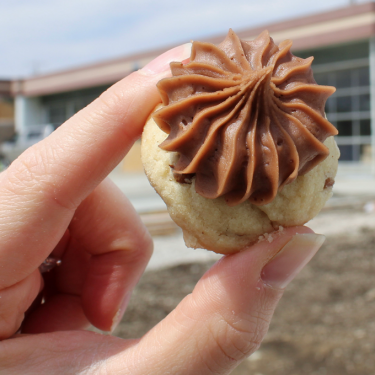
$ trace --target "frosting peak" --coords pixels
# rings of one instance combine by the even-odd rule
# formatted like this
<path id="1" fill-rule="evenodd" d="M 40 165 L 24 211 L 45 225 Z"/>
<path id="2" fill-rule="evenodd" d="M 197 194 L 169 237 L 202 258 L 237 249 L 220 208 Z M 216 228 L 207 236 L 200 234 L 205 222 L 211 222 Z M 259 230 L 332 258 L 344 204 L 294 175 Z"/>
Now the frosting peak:
<path id="1" fill-rule="evenodd" d="M 337 134 L 336 128 L 325 119 L 324 110 L 326 100 L 336 90 L 332 87 L 317 85 L 312 74 L 311 65 L 313 58 L 301 59 L 291 54 L 290 49 L 292 42 L 287 40 L 277 46 L 266 30 L 253 41 L 242 41 L 231 29 L 224 41 L 217 46 L 210 43 L 193 42 L 190 63 L 171 63 L 172 77 L 161 80 L 158 84 L 164 107 L 154 114 L 154 119 L 160 128 L 170 135 L 160 146 L 164 150 L 177 152 L 179 156 L 177 163 L 172 167 L 177 181 L 182 182 L 195 175 L 195 190 L 206 198 L 224 197 L 229 205 L 236 205 L 248 199 L 254 204 L 263 205 L 273 200 L 279 190 L 298 176 L 308 172 L 328 156 L 329 152 L 323 143 L 328 136 Z"/>

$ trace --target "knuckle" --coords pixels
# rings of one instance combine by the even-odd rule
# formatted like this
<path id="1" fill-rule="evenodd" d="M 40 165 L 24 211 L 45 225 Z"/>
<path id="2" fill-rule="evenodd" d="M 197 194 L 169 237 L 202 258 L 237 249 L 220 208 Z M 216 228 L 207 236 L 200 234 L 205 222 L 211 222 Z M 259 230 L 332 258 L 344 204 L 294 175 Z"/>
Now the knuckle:
<path id="1" fill-rule="evenodd" d="M 123 240 L 119 242 L 122 244 L 121 248 L 126 250 L 128 261 L 132 260 L 136 262 L 140 261 L 140 258 L 145 259 L 149 259 L 153 253 L 154 245 L 153 240 L 147 229 L 141 220 L 139 216 L 135 216 L 132 226 L 127 226 L 123 228 Z"/>
<path id="2" fill-rule="evenodd" d="M 144 253 L 147 257 L 151 257 L 151 256 L 153 253 L 154 248 L 154 244 L 151 236 L 149 232 L 146 227 L 142 225 L 143 234 L 144 235 L 140 236 L 140 247 L 143 249 Z"/>
<path id="3" fill-rule="evenodd" d="M 35 271 L 26 278 L 15 284 L 4 288 L 0 292 L 0 301 L 4 302 L 0 306 L 0 339 L 6 338 L 12 336 L 20 327 L 25 317 L 26 312 L 38 295 L 40 289 L 41 277 L 39 272 Z"/>
<path id="4" fill-rule="evenodd" d="M 132 74 L 126 77 L 126 79 L 131 81 L 132 85 L 127 84 L 127 86 L 123 80 L 118 82 L 100 95 L 97 100 L 99 110 L 97 113 L 104 121 L 108 122 L 113 118 L 115 118 L 117 123 L 121 122 L 125 123 L 125 118 L 128 123 L 136 121 L 139 116 L 137 109 L 141 110 L 142 109 L 139 105 L 139 90 L 144 84 L 144 78 L 137 74 L 132 73 Z M 132 127 L 123 126 L 122 130 L 125 136 L 133 137 Z"/>
<path id="5" fill-rule="evenodd" d="M 126 105 L 126 101 L 124 97 L 124 92 L 120 86 L 114 85 L 109 89 L 105 91 L 99 96 L 97 100 L 99 101 L 103 119 L 104 118 L 110 118 L 114 116 L 118 117 L 119 113 L 118 109 Z"/>
<path id="6" fill-rule="evenodd" d="M 134 233 L 129 233 L 127 236 L 129 241 L 125 241 L 130 245 L 125 246 L 127 261 L 130 262 L 137 263 L 141 262 L 146 259 L 147 260 L 150 258 L 153 252 L 153 243 L 152 239 L 149 235 L 145 235 L 143 239 L 140 235 L 134 236 Z"/>
<path id="7" fill-rule="evenodd" d="M 24 314 L 19 312 L 15 313 L 14 311 L 5 311 L 1 312 L 0 313 L 0 340 L 6 339 L 10 337 L 17 332 L 24 318 Z"/>
<path id="8" fill-rule="evenodd" d="M 56 150 L 46 144 L 42 142 L 29 148 L 13 162 L 6 172 L 6 177 L 2 186 L 13 196 L 26 196 L 28 200 L 32 199 L 38 201 L 51 201 L 61 207 L 70 210 L 75 208 L 75 203 L 67 200 L 62 201 L 57 198 L 57 193 L 60 187 L 61 176 L 56 173 L 57 168 L 51 167 L 57 163 L 57 158 L 55 154 Z"/>
<path id="9" fill-rule="evenodd" d="M 153 241 L 146 228 L 144 228 L 142 223 L 140 222 L 130 229 L 125 227 L 123 230 L 122 236 L 116 239 L 112 245 L 112 250 L 120 250 L 120 254 L 127 258 L 127 262 L 136 263 L 142 262 L 145 260 L 149 260 L 153 252 Z"/>
<path id="10" fill-rule="evenodd" d="M 28 149 L 19 157 L 13 162 L 7 171 L 7 181 L 9 186 L 18 192 L 20 190 L 24 191 L 25 189 L 32 188 L 39 182 L 40 178 L 39 176 L 45 174 L 45 164 L 43 159 L 38 152 L 35 152 L 35 147 L 33 146 Z"/>

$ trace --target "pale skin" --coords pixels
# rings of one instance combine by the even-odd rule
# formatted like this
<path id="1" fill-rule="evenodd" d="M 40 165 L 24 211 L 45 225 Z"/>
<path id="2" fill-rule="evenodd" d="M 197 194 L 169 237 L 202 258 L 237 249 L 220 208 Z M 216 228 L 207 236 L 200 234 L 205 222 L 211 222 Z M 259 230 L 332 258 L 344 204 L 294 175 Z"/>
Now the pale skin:
<path id="1" fill-rule="evenodd" d="M 113 86 L 99 98 L 64 124 L 46 139 L 26 151 L 0 177 L 0 374 L 189 374 L 229 374 L 233 368 L 258 348 L 268 328 L 272 315 L 285 287 L 321 246 L 322 239 L 306 227 L 289 228 L 276 235 L 272 242 L 262 241 L 237 254 L 226 256 L 209 270 L 177 308 L 143 337 L 131 341 L 83 330 L 92 325 L 104 331 L 112 331 L 123 314 L 132 290 L 142 274 L 152 253 L 152 239 L 126 197 L 106 176 L 123 158 L 141 133 L 148 116 L 160 100 L 155 84 L 168 74 L 168 63 L 172 60 L 181 61 L 189 57 L 186 45 L 164 54 L 141 71 L 135 72 Z M 49 255 L 61 259 L 61 265 L 42 276 L 38 267 Z M 45 303 L 40 303 L 40 292 L 44 289 Z"/>

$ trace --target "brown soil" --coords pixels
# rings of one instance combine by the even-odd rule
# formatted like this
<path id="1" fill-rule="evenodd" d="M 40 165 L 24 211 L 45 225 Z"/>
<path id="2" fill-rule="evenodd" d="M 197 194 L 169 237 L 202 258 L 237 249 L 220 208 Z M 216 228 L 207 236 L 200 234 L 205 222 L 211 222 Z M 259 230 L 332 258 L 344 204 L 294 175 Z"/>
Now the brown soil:
<path id="1" fill-rule="evenodd" d="M 354 235 L 345 234 L 339 237 L 328 237 L 324 247 L 292 284 L 288 288 L 276 311 L 268 334 L 259 351 L 241 364 L 231 375 L 253 374 L 258 375 L 342 375 L 350 374 L 361 375 L 373 375 L 375 371 L 375 232 L 365 227 Z M 166 316 L 186 294 L 190 293 L 198 279 L 212 264 L 187 264 L 156 271 L 150 271 L 145 274 L 136 288 L 125 316 L 115 334 L 125 338 L 139 337 Z"/>

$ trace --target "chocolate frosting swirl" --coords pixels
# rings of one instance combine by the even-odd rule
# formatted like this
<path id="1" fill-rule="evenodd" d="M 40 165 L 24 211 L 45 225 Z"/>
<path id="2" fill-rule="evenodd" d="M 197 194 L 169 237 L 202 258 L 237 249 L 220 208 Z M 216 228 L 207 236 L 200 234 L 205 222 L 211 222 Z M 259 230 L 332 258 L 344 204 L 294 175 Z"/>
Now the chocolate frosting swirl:
<path id="1" fill-rule="evenodd" d="M 207 198 L 224 197 L 229 205 L 236 205 L 248 199 L 255 205 L 269 204 L 283 186 L 290 183 L 299 175 L 305 174 L 328 156 L 329 151 L 323 143 L 328 136 L 337 135 L 337 130 L 325 117 L 324 108 L 327 98 L 336 90 L 332 87 L 317 85 L 313 77 L 311 66 L 313 58 L 301 59 L 290 53 L 292 42 L 287 40 L 277 46 L 270 37 L 268 31 L 264 31 L 254 41 L 242 41 L 231 29 L 224 41 L 217 46 L 210 43 L 194 42 L 189 63 L 171 63 L 172 77 L 161 80 L 158 85 L 164 106 L 152 116 L 160 128 L 170 136 L 159 146 L 164 150 L 178 152 L 179 158 L 173 168 L 175 178 L 181 183 L 194 176 L 196 192 Z"/>

